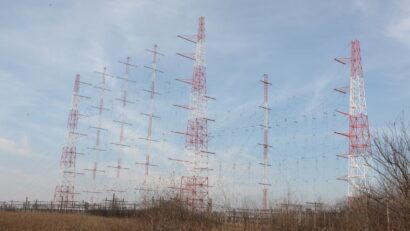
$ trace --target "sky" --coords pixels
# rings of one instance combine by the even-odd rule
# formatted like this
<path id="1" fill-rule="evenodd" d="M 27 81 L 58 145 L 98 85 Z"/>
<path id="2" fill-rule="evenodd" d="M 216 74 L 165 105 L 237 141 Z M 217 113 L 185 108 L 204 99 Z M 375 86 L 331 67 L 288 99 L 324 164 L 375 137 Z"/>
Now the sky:
<path id="1" fill-rule="evenodd" d="M 347 188 L 346 183 L 335 179 L 346 174 L 347 166 L 345 161 L 335 156 L 347 151 L 347 141 L 333 134 L 334 131 L 347 131 L 347 119 L 333 113 L 335 109 L 348 110 L 348 98 L 333 91 L 335 87 L 348 86 L 349 68 L 333 61 L 334 57 L 349 57 L 351 39 L 360 39 L 370 127 L 375 131 L 383 128 L 404 112 L 405 119 L 410 108 L 410 64 L 410 3 L 404 0 L 382 1 L 359 0 L 345 1 L 244 1 L 132 0 L 116 1 L 15 1 L 1 0 L 0 5 L 0 184 L 0 201 L 32 199 L 51 200 L 59 177 L 61 148 L 65 142 L 68 111 L 71 105 L 73 79 L 79 73 L 84 81 L 96 85 L 100 78 L 95 72 L 106 66 L 109 74 L 120 75 L 124 73 L 123 65 L 117 62 L 129 57 L 139 67 L 131 70 L 130 77 L 136 81 L 129 86 L 129 95 L 136 102 L 127 108 L 127 118 L 134 124 L 125 130 L 126 140 L 133 148 L 122 153 L 108 144 L 118 138 L 118 127 L 112 121 L 120 116 L 121 109 L 115 98 L 121 94 L 121 84 L 116 80 L 109 79 L 106 84 L 113 90 L 105 96 L 110 111 L 103 116 L 103 124 L 111 131 L 102 138 L 107 151 L 99 160 L 102 167 L 115 163 L 117 155 L 122 155 L 124 164 L 130 168 L 121 179 L 121 185 L 131 191 L 126 198 L 138 201 L 139 193 L 132 189 L 142 183 L 143 169 L 133 163 L 144 161 L 146 146 L 139 138 L 146 133 L 146 119 L 139 114 L 148 110 L 148 95 L 142 90 L 149 87 L 150 72 L 142 67 L 150 64 L 152 56 L 143 50 L 157 44 L 164 56 L 159 59 L 157 67 L 165 72 L 158 77 L 158 90 L 163 93 L 156 98 L 156 112 L 161 118 L 153 123 L 153 137 L 161 141 L 154 145 L 152 160 L 159 165 L 152 170 L 152 182 L 165 188 L 184 174 L 184 167 L 170 162 L 168 158 L 184 157 L 184 140 L 170 131 L 184 131 L 188 113 L 171 105 L 189 103 L 189 88 L 173 79 L 183 77 L 188 78 L 192 73 L 192 62 L 177 56 L 176 52 L 194 52 L 193 45 L 177 38 L 178 34 L 196 34 L 199 16 L 204 16 L 206 23 L 206 57 L 208 93 L 218 100 L 209 102 L 208 115 L 216 121 L 208 127 L 211 134 L 209 148 L 217 154 L 210 158 L 212 195 L 218 205 L 237 206 L 259 206 L 261 195 L 261 173 L 262 148 L 256 144 L 262 141 L 261 123 L 263 113 L 258 107 L 263 101 L 262 74 L 268 74 L 272 83 L 269 95 L 271 110 L 270 117 L 271 166 L 269 177 L 271 184 L 269 199 L 274 203 L 290 197 L 300 203 L 317 200 L 333 203 L 344 198 Z M 80 110 L 89 117 L 80 121 L 80 130 L 89 135 L 78 143 L 86 156 L 77 158 L 78 171 L 91 166 L 94 156 L 87 149 L 96 137 L 89 127 L 96 122 L 96 112 L 92 108 L 99 96 L 93 87 L 83 86 L 80 92 L 92 98 L 80 102 Z M 94 188 L 102 190 L 120 182 L 108 169 L 97 185 L 91 182 L 89 172 L 77 178 L 78 191 Z M 82 192 L 80 199 L 89 197 Z"/>

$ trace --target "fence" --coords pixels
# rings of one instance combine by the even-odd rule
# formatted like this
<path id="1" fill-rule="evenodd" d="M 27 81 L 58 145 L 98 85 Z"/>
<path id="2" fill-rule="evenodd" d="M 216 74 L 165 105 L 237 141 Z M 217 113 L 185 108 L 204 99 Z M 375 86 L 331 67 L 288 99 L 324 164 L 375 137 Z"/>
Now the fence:
<path id="1" fill-rule="evenodd" d="M 84 201 L 63 201 L 58 203 L 50 201 L 29 201 L 26 197 L 26 201 L 0 201 L 0 211 L 15 211 L 38 212 L 71 213 L 85 213 L 109 216 L 130 216 L 134 215 L 140 211 L 158 206 L 166 200 L 161 199 L 155 200 L 154 199 L 142 202 L 135 201 L 131 202 L 117 199 L 111 200 L 106 199 L 99 203 L 91 203 Z M 324 214 L 329 215 L 333 213 L 331 211 L 327 211 L 323 208 L 317 211 L 313 210 L 308 206 L 300 206 L 286 207 L 282 206 L 278 208 L 266 210 L 254 209 L 230 208 L 214 205 L 214 213 L 226 221 L 234 221 L 232 222 L 242 221 L 247 219 L 256 220 L 261 220 L 270 219 L 275 216 L 287 214 L 295 215 L 300 222 L 307 216 L 316 218 L 316 216 L 320 217 Z"/>
<path id="2" fill-rule="evenodd" d="M 102 202 L 98 203 L 91 203 L 83 201 L 63 201 L 58 203 L 51 201 L 41 201 L 37 200 L 33 201 L 26 200 L 24 201 L 0 201 L 0 211 L 19 211 L 42 212 L 52 212 L 75 213 L 94 213 L 98 211 L 115 211 L 115 213 L 124 214 L 134 211 L 140 210 L 154 205 L 158 201 L 140 203 L 134 202 L 129 202 L 122 200 L 110 200 L 106 199 Z"/>

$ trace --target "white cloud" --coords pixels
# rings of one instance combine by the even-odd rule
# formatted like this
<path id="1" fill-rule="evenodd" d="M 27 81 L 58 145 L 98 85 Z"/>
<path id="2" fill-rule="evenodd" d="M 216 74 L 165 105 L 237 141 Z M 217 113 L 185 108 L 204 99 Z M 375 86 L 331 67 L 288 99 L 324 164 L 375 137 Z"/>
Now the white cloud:
<path id="1" fill-rule="evenodd" d="M 0 152 L 6 153 L 11 155 L 26 156 L 34 157 L 38 157 L 38 155 L 34 153 L 30 146 L 27 136 L 22 136 L 19 142 L 12 139 L 4 138 L 0 138 Z"/>
<path id="2" fill-rule="evenodd" d="M 362 11 L 366 11 L 367 10 L 371 7 L 372 1 L 368 0 L 354 0 L 353 2 L 353 6 L 357 9 Z"/>
<path id="3" fill-rule="evenodd" d="M 30 169 L 17 168 L 8 166 L 1 166 L 0 168 L 1 180 L 2 184 L 7 185 L 7 190 L 2 190 L 0 193 L 0 200 L 3 201 L 15 200 L 20 201 L 27 197 L 31 200 L 32 199 L 45 200 L 49 200 L 53 192 L 51 189 L 55 186 L 56 179 L 51 177 L 46 177 L 50 175 L 54 175 L 53 171 L 43 166 L 44 171 L 30 172 Z"/>
<path id="4" fill-rule="evenodd" d="M 389 17 L 389 22 L 386 26 L 384 31 L 386 36 L 390 38 L 393 38 L 409 47 L 410 47 L 410 18 L 409 14 L 410 12 L 410 2 L 405 0 L 401 0 L 403 1 L 399 1 L 393 6 L 396 6 L 391 17 Z"/>
<path id="5" fill-rule="evenodd" d="M 396 39 L 401 42 L 410 47 L 410 17 L 406 17 L 401 19 L 397 21 L 399 22 L 390 25 L 387 29 L 387 35 L 392 38 Z"/>

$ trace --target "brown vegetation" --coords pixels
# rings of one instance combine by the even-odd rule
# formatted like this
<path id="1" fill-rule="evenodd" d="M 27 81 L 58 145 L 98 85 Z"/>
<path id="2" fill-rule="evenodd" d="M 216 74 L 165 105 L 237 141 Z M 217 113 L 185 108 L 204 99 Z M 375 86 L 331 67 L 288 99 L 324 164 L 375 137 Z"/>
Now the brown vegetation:
<path id="1" fill-rule="evenodd" d="M 410 230 L 410 124 L 406 124 L 403 120 L 398 123 L 394 123 L 381 133 L 374 136 L 373 143 L 373 153 L 371 161 L 367 162 L 373 171 L 375 178 L 374 184 L 368 192 L 363 193 L 370 201 L 373 206 L 373 210 L 377 210 L 381 213 L 385 214 L 385 219 L 387 230 Z"/>
<path id="2" fill-rule="evenodd" d="M 277 211 L 266 217 L 254 217 L 252 213 L 243 213 L 238 216 L 233 217 L 215 213 L 211 215 L 207 214 L 199 214 L 190 212 L 178 206 L 172 205 L 167 205 L 145 210 L 140 210 L 130 216 L 118 217 L 116 215 L 110 216 L 106 216 L 86 214 L 73 214 L 38 212 L 0 212 L 0 231 L 5 230 L 19 230 L 48 231 L 54 230 L 69 231 L 96 230 L 100 231 L 117 230 L 199 230 L 224 231 L 247 230 L 276 230 L 280 231 L 307 230 L 364 230 L 362 224 L 361 216 L 344 209 L 336 211 L 286 211 L 288 210 Z M 370 230 L 383 230 L 387 226 L 380 225 Z M 346 225 L 349 220 L 352 225 Z"/>

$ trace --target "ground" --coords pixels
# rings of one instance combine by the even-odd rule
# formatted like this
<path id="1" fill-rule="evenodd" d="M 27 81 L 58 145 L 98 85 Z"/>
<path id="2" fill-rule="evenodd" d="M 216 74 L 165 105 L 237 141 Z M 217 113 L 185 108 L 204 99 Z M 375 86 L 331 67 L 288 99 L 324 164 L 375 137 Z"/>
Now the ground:
<path id="1" fill-rule="evenodd" d="M 235 230 L 237 227 L 240 231 L 245 229 L 230 225 L 208 225 L 203 223 L 182 221 L 172 222 L 165 222 L 161 220 L 140 217 L 126 218 L 114 218 L 82 214 L 64 214 L 54 213 L 32 212 L 0 212 L 0 231 L 21 231 L 25 230 L 36 231 L 115 231 L 142 230 L 225 230 Z"/>

